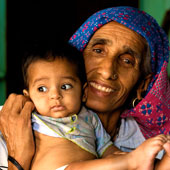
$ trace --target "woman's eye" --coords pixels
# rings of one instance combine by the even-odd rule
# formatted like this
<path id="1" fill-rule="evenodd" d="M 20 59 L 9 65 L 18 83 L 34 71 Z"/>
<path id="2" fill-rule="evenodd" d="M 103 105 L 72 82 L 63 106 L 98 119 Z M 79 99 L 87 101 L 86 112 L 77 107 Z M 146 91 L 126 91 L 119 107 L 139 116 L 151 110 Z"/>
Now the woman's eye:
<path id="1" fill-rule="evenodd" d="M 103 51 L 100 49 L 93 49 L 93 51 L 97 53 L 101 53 Z"/>
<path id="2" fill-rule="evenodd" d="M 43 86 L 41 87 L 39 87 L 38 90 L 40 92 L 46 92 L 47 90 L 47 88 Z"/>
<path id="3" fill-rule="evenodd" d="M 61 89 L 66 90 L 73 88 L 71 87 L 73 86 L 69 84 L 65 84 L 61 86 Z"/>
<path id="4" fill-rule="evenodd" d="M 133 57 L 128 54 L 125 54 L 120 56 L 120 60 L 122 64 L 129 67 L 129 66 L 133 66 L 135 63 L 135 61 Z"/>

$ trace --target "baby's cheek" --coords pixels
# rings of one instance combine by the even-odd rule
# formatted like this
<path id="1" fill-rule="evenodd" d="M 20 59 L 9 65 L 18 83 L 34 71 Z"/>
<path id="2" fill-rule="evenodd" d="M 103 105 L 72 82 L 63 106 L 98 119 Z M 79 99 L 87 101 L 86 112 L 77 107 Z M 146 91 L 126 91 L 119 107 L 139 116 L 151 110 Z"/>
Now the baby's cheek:
<path id="1" fill-rule="evenodd" d="M 46 103 L 42 100 L 34 100 L 33 102 L 37 111 L 40 112 L 42 112 L 45 108 L 46 106 L 47 108 L 47 103 Z"/>

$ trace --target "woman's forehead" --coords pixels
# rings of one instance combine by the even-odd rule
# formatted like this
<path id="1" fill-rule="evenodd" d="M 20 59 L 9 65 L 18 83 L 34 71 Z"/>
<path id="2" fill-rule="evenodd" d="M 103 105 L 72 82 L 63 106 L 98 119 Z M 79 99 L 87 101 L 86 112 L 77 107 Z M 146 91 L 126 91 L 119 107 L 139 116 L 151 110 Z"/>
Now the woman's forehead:
<path id="1" fill-rule="evenodd" d="M 140 46 L 136 48 L 141 48 L 145 46 L 146 42 L 145 38 L 144 38 L 140 35 L 134 31 L 126 27 L 125 26 L 114 21 L 113 21 L 106 24 L 97 30 L 91 38 L 87 46 L 87 48 L 90 47 L 92 47 L 98 44 L 105 45 L 110 45 L 108 46 L 115 45 L 119 44 L 119 41 L 122 47 L 130 45 L 131 46 L 135 46 L 133 47 Z"/>
<path id="2" fill-rule="evenodd" d="M 97 34 L 99 37 L 100 35 L 100 34 L 104 32 L 106 36 L 107 34 L 109 35 L 113 35 L 113 36 L 117 34 L 120 35 L 121 38 L 123 36 L 122 33 L 127 34 L 128 34 L 128 37 L 132 37 L 131 36 L 135 37 L 139 39 L 142 39 L 143 37 L 141 35 L 127 27 L 122 24 L 119 23 L 114 21 L 112 21 L 108 23 L 99 28 L 94 34 L 93 36 Z"/>

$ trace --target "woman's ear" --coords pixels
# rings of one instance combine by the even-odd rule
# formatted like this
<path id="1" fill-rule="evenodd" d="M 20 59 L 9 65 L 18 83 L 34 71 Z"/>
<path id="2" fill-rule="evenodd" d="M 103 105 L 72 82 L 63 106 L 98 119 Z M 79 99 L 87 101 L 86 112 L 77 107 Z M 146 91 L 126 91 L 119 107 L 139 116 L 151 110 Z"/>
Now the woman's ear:
<path id="1" fill-rule="evenodd" d="M 86 86 L 87 88 L 87 82 L 86 82 L 83 87 L 83 91 L 82 102 L 86 103 L 85 102 L 87 101 L 87 91 Z"/>
<path id="2" fill-rule="evenodd" d="M 143 96 L 142 98 L 142 93 L 146 91 L 148 87 L 150 82 L 151 82 L 152 76 L 152 74 L 147 75 L 143 80 L 142 80 L 140 85 L 139 86 L 137 90 L 137 96 L 138 100 L 142 100 Z"/>
<path id="3" fill-rule="evenodd" d="M 87 99 L 86 95 L 84 93 L 82 97 L 82 102 L 84 102 L 85 103 Z"/>
<path id="4" fill-rule="evenodd" d="M 30 97 L 29 96 L 29 94 L 27 90 L 25 88 L 23 91 L 24 96 Z"/>

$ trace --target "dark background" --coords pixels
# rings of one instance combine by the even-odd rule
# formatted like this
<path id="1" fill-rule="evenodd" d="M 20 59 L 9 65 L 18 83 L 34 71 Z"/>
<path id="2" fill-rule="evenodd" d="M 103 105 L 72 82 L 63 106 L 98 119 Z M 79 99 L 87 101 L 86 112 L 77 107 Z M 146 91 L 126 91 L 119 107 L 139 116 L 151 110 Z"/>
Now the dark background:
<path id="1" fill-rule="evenodd" d="M 63 40 L 67 41 L 70 37 L 87 18 L 99 10 L 110 7 L 117 6 L 129 6 L 138 7 L 138 0 L 75 0 L 54 0 L 56 1 L 48 0 L 19 0 L 21 1 L 13 0 L 7 0 L 7 96 L 11 93 L 22 93 L 23 85 L 21 69 L 21 65 L 22 57 L 25 51 L 30 48 L 32 44 L 42 42 L 56 42 L 58 43 Z"/>

